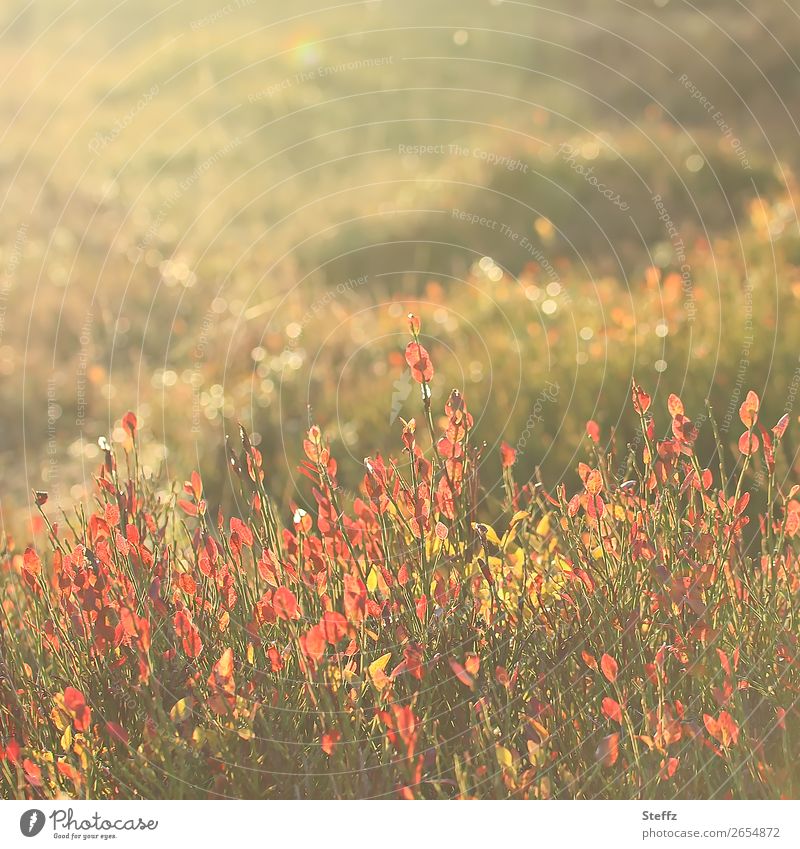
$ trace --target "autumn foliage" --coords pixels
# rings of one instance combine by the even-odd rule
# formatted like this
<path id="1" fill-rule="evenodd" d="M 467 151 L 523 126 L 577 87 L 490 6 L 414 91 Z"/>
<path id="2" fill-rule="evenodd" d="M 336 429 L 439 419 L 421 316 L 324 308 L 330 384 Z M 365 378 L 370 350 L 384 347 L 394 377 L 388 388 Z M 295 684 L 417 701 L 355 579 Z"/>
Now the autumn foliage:
<path id="1" fill-rule="evenodd" d="M 759 419 L 759 398 L 751 391 L 743 402 L 735 462 L 718 439 L 716 456 L 703 459 L 694 452 L 699 429 L 675 394 L 661 413 L 645 390 L 634 382 L 630 415 L 638 420 L 641 439 L 622 458 L 592 421 L 575 491 L 515 480 L 516 449 L 504 442 L 500 469 L 485 469 L 482 439 L 464 396 L 455 389 L 436 412 L 428 383 L 435 372 L 414 316 L 405 359 L 422 391 L 418 420 L 399 422 L 399 457 L 368 456 L 359 494 L 346 496 L 337 483 L 337 463 L 320 427 L 311 427 L 304 440 L 305 505 L 283 512 L 269 494 L 269 473 L 243 428 L 227 457 L 242 495 L 239 516 L 210 515 L 198 472 L 170 491 L 139 471 L 137 417 L 122 418 L 128 441 L 124 456 L 104 450 L 93 514 L 56 517 L 42 492 L 36 497 L 49 537 L 18 552 L 10 539 L 4 542 L 0 674 L 0 787 L 7 798 L 278 797 L 774 798 L 798 795 L 800 648 L 798 642 L 800 499 L 775 473 L 788 418 L 771 427 Z"/>

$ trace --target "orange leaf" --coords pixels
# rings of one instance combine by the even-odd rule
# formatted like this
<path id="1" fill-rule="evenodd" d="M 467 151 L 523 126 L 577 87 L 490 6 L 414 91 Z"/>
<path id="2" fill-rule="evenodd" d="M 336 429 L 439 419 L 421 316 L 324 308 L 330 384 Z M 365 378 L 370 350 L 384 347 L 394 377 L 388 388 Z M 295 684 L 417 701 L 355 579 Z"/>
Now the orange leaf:
<path id="1" fill-rule="evenodd" d="M 137 418 L 133 412 L 127 412 L 122 419 L 122 427 L 129 433 L 131 437 L 135 436 L 138 424 Z"/>
<path id="2" fill-rule="evenodd" d="M 301 645 L 305 655 L 317 664 L 325 654 L 326 644 L 325 634 L 322 627 L 318 625 L 313 625 L 301 639 Z"/>
<path id="3" fill-rule="evenodd" d="M 322 735 L 321 742 L 322 750 L 326 755 L 331 756 L 335 746 L 341 738 L 341 732 L 335 729 L 331 729 Z"/>
<path id="4" fill-rule="evenodd" d="M 23 760 L 23 767 L 26 778 L 31 785 L 37 787 L 42 787 L 41 768 L 30 760 L 27 758 Z"/>
<path id="5" fill-rule="evenodd" d="M 299 610 L 297 600 L 293 592 L 286 587 L 281 586 L 277 589 L 273 597 L 273 607 L 277 616 L 282 619 L 287 620 L 299 618 Z"/>
<path id="6" fill-rule="evenodd" d="M 581 656 L 587 666 L 597 672 L 598 666 L 596 658 L 586 651 L 582 651 Z"/>
<path id="7" fill-rule="evenodd" d="M 686 414 L 682 400 L 676 394 L 670 394 L 667 405 L 669 413 L 673 417 Z"/>
<path id="8" fill-rule="evenodd" d="M 789 415 L 785 413 L 772 429 L 773 434 L 778 441 L 783 437 L 789 422 Z"/>
<path id="9" fill-rule="evenodd" d="M 432 379 L 434 372 L 433 366 L 427 351 L 419 342 L 413 341 L 408 343 L 405 352 L 405 359 L 411 370 L 413 378 L 419 383 L 428 382 Z"/>
<path id="10" fill-rule="evenodd" d="M 320 624 L 324 632 L 326 640 L 332 645 L 336 645 L 346 634 L 347 630 L 347 620 L 342 614 L 336 611 L 325 611 Z"/>
<path id="11" fill-rule="evenodd" d="M 726 711 L 721 711 L 717 719 L 707 714 L 703 715 L 704 723 L 710 735 L 723 745 L 726 748 L 737 743 L 740 731 L 739 727 L 731 715 Z"/>
<path id="12" fill-rule="evenodd" d="M 126 731 L 118 724 L 111 721 L 107 721 L 106 726 L 109 733 L 112 737 L 126 745 L 129 743 L 129 737 Z"/>
<path id="13" fill-rule="evenodd" d="M 76 731 L 88 731 L 91 719 L 91 712 L 82 693 L 76 689 L 68 686 L 64 691 L 64 704 L 66 708 L 73 717 L 73 723 Z"/>
<path id="14" fill-rule="evenodd" d="M 178 584 L 183 591 L 189 595 L 193 596 L 195 593 L 197 588 L 195 579 L 188 573 L 184 572 L 179 574 L 178 579 Z"/>
<path id="15" fill-rule="evenodd" d="M 516 450 L 506 442 L 502 442 L 500 447 L 501 459 L 501 463 L 504 468 L 507 468 L 513 466 L 516 460 Z"/>
<path id="16" fill-rule="evenodd" d="M 603 483 L 601 474 L 599 470 L 591 470 L 588 475 L 585 482 L 585 487 L 588 493 L 595 495 L 599 494 L 603 488 Z"/>
<path id="17" fill-rule="evenodd" d="M 218 682 L 222 685 L 227 685 L 233 675 L 234 661 L 234 657 L 232 648 L 228 647 L 222 654 L 213 669 Z"/>
<path id="18" fill-rule="evenodd" d="M 39 558 L 33 548 L 29 547 L 25 550 L 23 557 L 23 567 L 24 571 L 33 577 L 37 577 L 41 571 L 41 563 Z"/>
<path id="19" fill-rule="evenodd" d="M 619 744 L 620 734 L 616 732 L 603 738 L 596 750 L 595 756 L 598 762 L 604 767 L 609 768 L 615 764 L 618 759 L 619 753 Z"/>
<path id="20" fill-rule="evenodd" d="M 181 508 L 187 515 L 194 516 L 198 515 L 198 510 L 196 506 L 187 500 L 182 499 L 178 501 L 178 504 Z"/>
<path id="21" fill-rule="evenodd" d="M 741 421 L 749 429 L 755 425 L 760 404 L 759 396 L 751 389 L 748 393 L 744 402 L 740 407 L 739 413 Z"/>
<path id="22" fill-rule="evenodd" d="M 449 662 L 454 674 L 463 684 L 471 689 L 474 689 L 474 680 L 470 674 L 465 670 L 463 666 L 454 659 L 450 659 Z"/>
<path id="23" fill-rule="evenodd" d="M 602 699 L 602 712 L 607 718 L 616 722 L 622 725 L 622 710 L 620 704 L 609 696 Z"/>
<path id="24" fill-rule="evenodd" d="M 634 382 L 632 388 L 632 398 L 634 409 L 637 414 L 642 415 L 647 412 L 651 404 L 651 397 L 638 384 Z"/>
<path id="25" fill-rule="evenodd" d="M 603 654 L 600 665 L 603 674 L 609 682 L 613 683 L 616 681 L 618 674 L 618 664 L 614 658 L 607 654 Z"/>
<path id="26" fill-rule="evenodd" d="M 739 439 L 738 446 L 740 453 L 745 456 L 749 456 L 757 452 L 760 443 L 756 433 L 744 432 Z"/>

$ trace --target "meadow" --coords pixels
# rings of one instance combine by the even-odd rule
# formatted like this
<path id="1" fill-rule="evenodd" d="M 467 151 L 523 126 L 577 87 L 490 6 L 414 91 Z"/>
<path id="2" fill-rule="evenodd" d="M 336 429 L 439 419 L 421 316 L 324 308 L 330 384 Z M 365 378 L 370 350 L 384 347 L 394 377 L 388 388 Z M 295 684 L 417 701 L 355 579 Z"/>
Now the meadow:
<path id="1" fill-rule="evenodd" d="M 796 135 L 799 11 L 791 0 L 756 10 L 730 0 L 605 2 L 570 0 L 547 6 L 499 0 L 369 0 L 335 5 L 300 0 L 287 10 L 272 2 L 8 2 L 0 13 L 0 184 L 0 797 L 35 799 L 279 798 L 780 799 L 800 794 L 798 688 L 800 473 L 798 428 L 800 280 Z"/>
<path id="2" fill-rule="evenodd" d="M 620 459 L 597 424 L 590 420 L 578 488 L 515 482 L 516 451 L 503 442 L 501 468 L 486 470 L 480 433 L 464 395 L 453 389 L 442 411 L 432 409 L 428 387 L 436 368 L 420 337 L 420 318 L 410 315 L 405 359 L 421 392 L 415 417 L 403 422 L 397 457 L 368 456 L 359 495 L 345 507 L 329 442 L 316 424 L 304 436 L 302 472 L 317 507 L 309 513 L 297 505 L 286 523 L 268 492 L 269 470 L 244 429 L 229 450 L 229 465 L 240 486 L 240 518 L 210 514 L 198 472 L 164 496 L 141 472 L 136 416 L 121 419 L 127 442 L 119 453 L 104 445 L 94 511 L 45 522 L 51 553 L 4 551 L 2 778 L 6 796 L 117 798 L 377 798 L 795 798 L 798 792 L 797 749 L 798 490 L 776 473 L 790 416 L 763 423 L 759 396 L 749 390 L 737 413 L 738 457 L 727 469 L 721 441 L 712 468 L 695 452 L 698 430 L 675 393 L 659 411 L 646 390 L 634 382 L 628 414 L 640 423 L 642 443 Z M 751 515 L 750 473 L 760 466 L 766 477 L 766 510 Z M 489 498 L 498 503 L 492 525 L 485 521 Z M 48 496 L 36 496 L 44 517 Z"/>

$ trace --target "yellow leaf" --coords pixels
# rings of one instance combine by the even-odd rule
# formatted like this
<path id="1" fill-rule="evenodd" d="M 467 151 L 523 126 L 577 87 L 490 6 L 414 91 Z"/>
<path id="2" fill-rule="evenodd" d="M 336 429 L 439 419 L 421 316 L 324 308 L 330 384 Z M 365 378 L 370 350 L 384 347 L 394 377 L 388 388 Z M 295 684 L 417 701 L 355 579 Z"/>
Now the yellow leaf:
<path id="1" fill-rule="evenodd" d="M 545 514 L 542 518 L 537 525 L 536 530 L 537 535 L 542 536 L 546 536 L 550 531 L 550 518 L 549 514 Z"/>
<path id="2" fill-rule="evenodd" d="M 248 664 L 252 666 L 254 663 L 254 647 L 252 643 L 248 643 L 246 655 L 247 660 Z"/>
<path id="3" fill-rule="evenodd" d="M 368 668 L 369 675 L 374 686 L 379 690 L 384 689 L 390 682 L 388 676 L 383 672 L 391 657 L 391 653 L 387 653 L 371 663 Z"/>
<path id="4" fill-rule="evenodd" d="M 484 534 L 486 540 L 499 547 L 501 546 L 501 541 L 494 529 L 490 526 L 485 524 L 473 523 L 472 528 L 478 530 L 483 536 Z"/>
<path id="5" fill-rule="evenodd" d="M 87 769 L 89 764 L 87 752 L 86 748 L 76 739 L 74 747 L 74 753 L 78 756 L 82 769 Z"/>
<path id="6" fill-rule="evenodd" d="M 502 545 L 501 541 L 497 534 L 492 527 L 487 525 L 486 539 L 490 542 L 499 547 Z"/>
<path id="7" fill-rule="evenodd" d="M 190 709 L 188 704 L 186 698 L 182 698 L 177 702 L 170 711 L 170 718 L 175 722 L 181 722 L 186 719 L 190 712 Z"/>
<path id="8" fill-rule="evenodd" d="M 72 728 L 69 724 L 64 731 L 62 735 L 60 743 L 62 748 L 65 752 L 69 752 L 71 748 L 73 739 L 72 732 Z"/>
<path id="9" fill-rule="evenodd" d="M 386 674 L 383 670 L 377 670 L 375 674 L 372 677 L 372 683 L 380 692 L 384 689 L 391 683 L 391 679 Z"/>
<path id="10" fill-rule="evenodd" d="M 326 670 L 325 674 L 326 680 L 328 684 L 334 692 L 338 690 L 341 684 L 342 678 L 343 676 L 341 671 L 338 666 L 329 665 Z"/>
<path id="11" fill-rule="evenodd" d="M 530 514 L 526 511 L 517 511 L 512 517 L 509 524 L 509 527 L 513 527 L 522 520 L 530 517 Z"/>
<path id="12" fill-rule="evenodd" d="M 371 663 L 368 668 L 370 677 L 374 677 L 379 672 L 384 670 L 391 658 L 391 653 L 386 653 Z"/>
<path id="13" fill-rule="evenodd" d="M 366 586 L 369 593 L 374 593 L 377 588 L 378 584 L 378 575 L 377 570 L 373 567 L 367 577 Z"/>
<path id="14" fill-rule="evenodd" d="M 513 756 L 509 749 L 499 745 L 496 748 L 496 755 L 499 766 L 511 769 L 513 766 Z"/>
<path id="15" fill-rule="evenodd" d="M 63 694 L 57 693 L 53 699 L 55 706 L 51 712 L 51 718 L 59 731 L 63 731 L 71 724 L 71 720 L 65 708 Z"/>

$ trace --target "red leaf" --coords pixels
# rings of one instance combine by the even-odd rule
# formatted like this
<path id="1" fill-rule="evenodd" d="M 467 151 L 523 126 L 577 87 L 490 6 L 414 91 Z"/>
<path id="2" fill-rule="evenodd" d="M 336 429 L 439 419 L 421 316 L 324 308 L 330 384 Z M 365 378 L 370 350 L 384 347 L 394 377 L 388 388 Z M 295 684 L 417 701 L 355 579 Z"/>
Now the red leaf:
<path id="1" fill-rule="evenodd" d="M 177 610 L 174 616 L 174 625 L 177 636 L 181 638 L 182 646 L 188 657 L 195 658 L 199 656 L 203 649 L 203 644 L 200 638 L 198 630 L 194 625 L 188 613 L 184 610 Z"/>
<path id="2" fill-rule="evenodd" d="M 671 757 L 662 761 L 659 776 L 661 780 L 669 780 L 674 776 L 679 764 L 679 758 Z"/>
<path id="3" fill-rule="evenodd" d="M 319 662 L 325 654 L 326 646 L 326 640 L 323 628 L 318 625 L 313 625 L 301 639 L 301 646 L 306 656 L 315 663 Z"/>
<path id="4" fill-rule="evenodd" d="M 39 575 L 41 571 L 41 563 L 39 558 L 33 548 L 29 547 L 25 551 L 23 557 L 23 568 L 26 573 L 33 577 L 35 577 Z"/>
<path id="5" fill-rule="evenodd" d="M 462 665 L 452 658 L 449 661 L 451 668 L 459 681 L 471 689 L 474 689 L 474 680 L 471 675 L 469 675 Z"/>
<path id="6" fill-rule="evenodd" d="M 602 712 L 607 718 L 616 722 L 622 725 L 622 710 L 620 704 L 609 696 L 602 699 Z"/>
<path id="7" fill-rule="evenodd" d="M 196 506 L 192 503 L 187 500 L 182 499 L 178 501 L 178 504 L 183 510 L 187 515 L 194 516 L 198 515 L 198 510 Z"/>
<path id="8" fill-rule="evenodd" d="M 111 721 L 107 721 L 106 726 L 109 733 L 112 737 L 126 745 L 129 743 L 129 737 L 126 731 L 118 724 Z"/>
<path id="9" fill-rule="evenodd" d="M 760 404 L 759 396 L 751 389 L 748 393 L 744 402 L 740 407 L 739 413 L 741 421 L 747 428 L 751 428 L 755 425 Z"/>
<path id="10" fill-rule="evenodd" d="M 776 439 L 779 440 L 783 437 L 789 422 L 789 417 L 788 413 L 783 415 L 773 428 L 772 431 Z"/>
<path id="11" fill-rule="evenodd" d="M 686 414 L 682 400 L 676 394 L 670 394 L 667 404 L 668 410 L 673 419 L 676 416 Z"/>
<path id="12" fill-rule="evenodd" d="M 12 738 L 9 742 L 5 749 L 5 756 L 9 761 L 15 765 L 18 765 L 21 749 L 16 739 Z M 0 754 L 2 751 L 2 747 L 0 747 Z M 2 760 L 1 756 L 0 760 Z"/>
<path id="13" fill-rule="evenodd" d="M 651 398 L 635 381 L 632 386 L 632 400 L 635 412 L 640 415 L 644 415 L 648 410 L 651 404 Z"/>
<path id="14" fill-rule="evenodd" d="M 738 448 L 742 455 L 749 456 L 757 452 L 760 443 L 756 433 L 744 432 L 741 436 L 738 443 Z"/>
<path id="15" fill-rule="evenodd" d="M 516 450 L 506 442 L 502 442 L 500 448 L 502 468 L 507 468 L 513 466 L 516 461 Z"/>
<path id="16" fill-rule="evenodd" d="M 232 534 L 235 533 L 239 536 L 241 543 L 249 547 L 253 547 L 254 538 L 252 532 L 248 526 L 237 517 L 232 517 L 230 520 L 230 529 Z"/>
<path id="17" fill-rule="evenodd" d="M 59 761 L 56 765 L 58 773 L 68 779 L 76 783 L 80 783 L 81 779 L 80 773 L 73 767 L 65 761 Z"/>
<path id="18" fill-rule="evenodd" d="M 295 619 L 299 618 L 299 610 L 297 600 L 293 592 L 285 587 L 279 587 L 275 592 L 273 599 L 273 605 L 276 615 L 280 618 L 286 620 Z"/>
<path id="19" fill-rule="evenodd" d="M 138 423 L 137 418 L 133 412 L 127 412 L 122 419 L 122 426 L 133 438 L 136 434 Z"/>
<path id="20" fill-rule="evenodd" d="M 195 579 L 188 573 L 179 573 L 177 582 L 181 590 L 191 596 L 195 594 L 197 588 Z"/>
<path id="21" fill-rule="evenodd" d="M 598 762 L 604 767 L 609 768 L 615 764 L 618 759 L 619 753 L 619 744 L 620 734 L 616 732 L 609 735 L 603 739 L 597 748 L 595 755 Z"/>
<path id="22" fill-rule="evenodd" d="M 605 512 L 605 504 L 601 496 L 597 495 L 586 498 L 586 513 L 591 519 L 595 520 L 603 516 Z"/>
<path id="23" fill-rule="evenodd" d="M 334 611 L 326 611 L 323 615 L 322 619 L 320 623 L 324 632 L 326 640 L 332 645 L 336 645 L 347 633 L 347 620 L 341 613 Z"/>
<path id="24" fill-rule="evenodd" d="M 600 666 L 603 674 L 609 682 L 613 683 L 617 680 L 618 672 L 618 665 L 615 659 L 608 654 L 603 654 L 601 660 Z"/>
<path id="25" fill-rule="evenodd" d="M 731 715 L 726 711 L 721 711 L 717 719 L 707 714 L 703 715 L 704 723 L 710 735 L 723 745 L 726 748 L 737 743 L 740 731 L 739 727 Z"/>
<path id="26" fill-rule="evenodd" d="M 335 729 L 331 729 L 322 735 L 321 740 L 321 746 L 323 751 L 326 755 L 331 756 L 335 746 L 341 738 L 341 732 Z"/>
<path id="27" fill-rule="evenodd" d="M 672 426 L 672 431 L 675 438 L 681 442 L 691 445 L 696 440 L 698 433 L 697 429 L 693 424 L 689 418 L 682 414 L 678 414 L 673 417 Z"/>
<path id="28" fill-rule="evenodd" d="M 75 688 L 69 686 L 64 689 L 64 704 L 68 711 L 72 712 L 81 709 L 85 706 L 85 698 L 83 694 Z"/>
<path id="29" fill-rule="evenodd" d="M 41 768 L 30 760 L 27 758 L 23 760 L 23 767 L 26 778 L 31 785 L 37 787 L 42 787 Z"/>
<path id="30" fill-rule="evenodd" d="M 749 503 L 750 499 L 750 492 L 745 492 L 739 499 L 736 503 L 734 510 L 734 515 L 738 517 L 742 515 Z"/>
<path id="31" fill-rule="evenodd" d="M 603 483 L 601 474 L 599 470 L 592 470 L 588 475 L 585 482 L 585 487 L 588 493 L 595 495 L 599 494 L 603 488 Z"/>
<path id="32" fill-rule="evenodd" d="M 64 704 L 66 708 L 73 717 L 73 721 L 76 731 L 88 731 L 91 719 L 91 712 L 86 703 L 84 695 L 79 691 L 72 687 L 66 687 L 64 691 Z"/>

